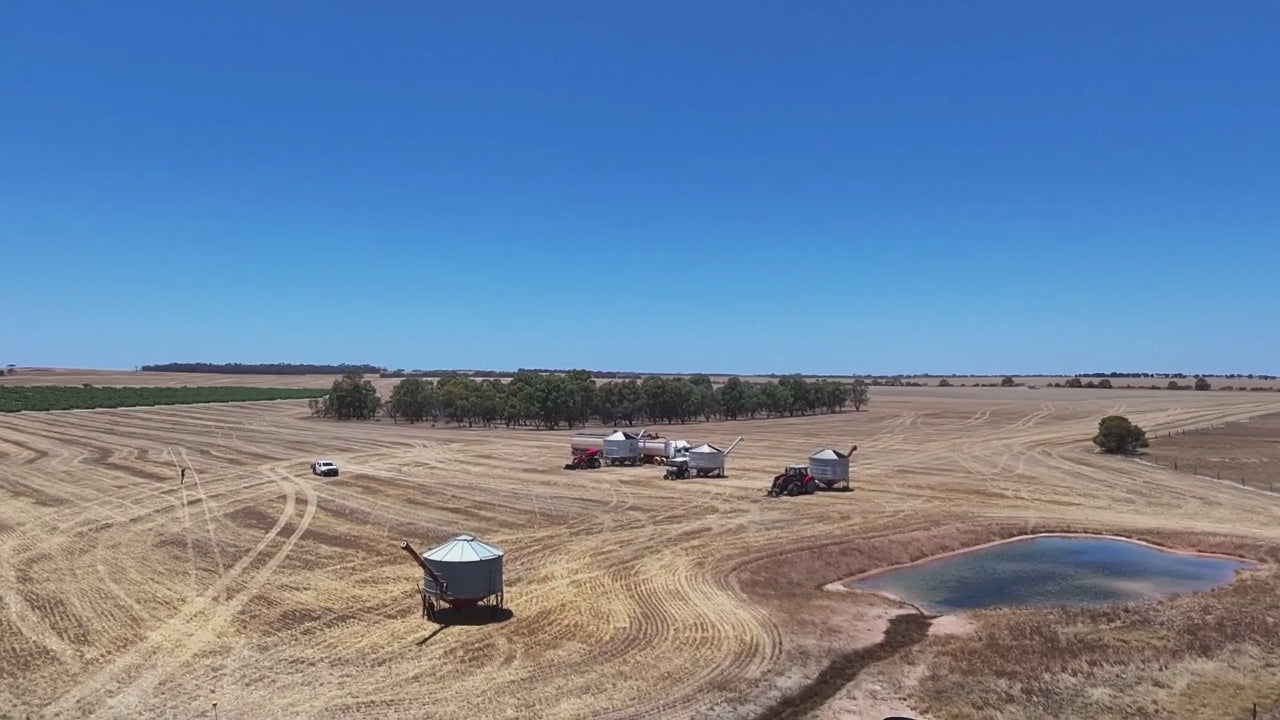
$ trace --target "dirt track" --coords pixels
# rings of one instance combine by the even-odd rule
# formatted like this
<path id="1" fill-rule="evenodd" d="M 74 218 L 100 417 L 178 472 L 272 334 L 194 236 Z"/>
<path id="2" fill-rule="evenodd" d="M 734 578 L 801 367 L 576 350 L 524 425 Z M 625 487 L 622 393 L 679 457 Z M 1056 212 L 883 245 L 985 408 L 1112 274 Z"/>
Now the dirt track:
<path id="1" fill-rule="evenodd" d="M 725 441 L 745 434 L 726 480 L 670 483 L 651 467 L 565 473 L 565 434 L 335 423 L 307 419 L 304 402 L 0 416 L 0 667 L 0 705 L 19 717 L 191 716 L 218 700 L 221 717 L 751 717 L 809 682 L 833 658 L 878 638 L 891 610 L 882 601 L 820 591 L 820 584 L 882 563 L 911 559 L 965 535 L 1018 524 L 1190 530 L 1280 541 L 1280 498 L 1143 465 L 1095 456 L 1086 441 L 1101 415 L 1122 412 L 1152 431 L 1211 425 L 1280 410 L 1280 395 L 1240 393 L 898 388 L 876 391 L 869 413 L 685 427 L 691 440 Z M 405 537 L 425 547 L 464 530 L 507 549 L 509 621 L 495 626 L 455 626 L 436 633 L 416 616 L 415 569 L 394 544 Z M 858 442 L 856 492 L 774 500 L 762 497 L 769 476 L 821 445 L 842 446 Z M 309 476 L 306 462 L 320 455 L 336 458 L 345 472 L 337 481 Z"/>

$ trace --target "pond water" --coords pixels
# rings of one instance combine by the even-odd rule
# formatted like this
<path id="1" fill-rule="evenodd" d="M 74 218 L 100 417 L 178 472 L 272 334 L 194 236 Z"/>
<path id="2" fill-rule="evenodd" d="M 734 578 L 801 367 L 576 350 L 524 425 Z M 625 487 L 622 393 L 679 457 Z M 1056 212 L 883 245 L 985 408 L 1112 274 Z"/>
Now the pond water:
<path id="1" fill-rule="evenodd" d="M 870 575 L 847 583 L 850 588 L 885 592 L 914 603 L 935 614 L 995 606 L 1051 604 L 1101 604 L 1152 600 L 1174 595 L 1206 591 L 1231 582 L 1237 570 L 1253 567 L 1252 562 L 1216 557 L 1179 554 L 1128 541 L 1094 536 L 1069 537 L 1043 536 L 1015 540 Z"/>

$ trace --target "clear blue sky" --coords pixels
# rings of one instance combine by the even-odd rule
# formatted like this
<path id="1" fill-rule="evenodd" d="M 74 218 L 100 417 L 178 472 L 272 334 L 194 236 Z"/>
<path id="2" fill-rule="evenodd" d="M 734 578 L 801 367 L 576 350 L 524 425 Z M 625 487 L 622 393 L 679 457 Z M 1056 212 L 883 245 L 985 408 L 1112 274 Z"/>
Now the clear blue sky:
<path id="1" fill-rule="evenodd" d="M 1272 2 L 573 2 L 92 2 L 17 0 L 0 8 L 0 262 L 4 263 L 0 363 L 119 368 L 164 361 L 369 362 L 396 367 L 580 366 L 602 369 L 815 372 L 1068 372 L 1112 369 L 1275 372 L 1280 354 L 1280 4 Z"/>

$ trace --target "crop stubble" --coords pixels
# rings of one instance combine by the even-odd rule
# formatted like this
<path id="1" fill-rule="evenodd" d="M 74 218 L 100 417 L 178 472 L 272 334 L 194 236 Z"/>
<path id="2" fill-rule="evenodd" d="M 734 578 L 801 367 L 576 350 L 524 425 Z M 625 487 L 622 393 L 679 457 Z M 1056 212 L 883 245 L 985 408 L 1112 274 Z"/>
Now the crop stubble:
<path id="1" fill-rule="evenodd" d="M 566 432 L 447 429 L 384 423 L 340 424 L 307 418 L 304 402 L 13 415 L 0 418 L 0 592 L 0 666 L 19 669 L 0 680 L 0 703 L 14 715 L 111 717 L 199 713 L 216 699 L 227 716 L 636 717 L 751 716 L 795 692 L 837 658 L 878 637 L 889 619 L 885 601 L 818 589 L 844 575 L 1031 526 L 1224 533 L 1271 542 L 1280 536 L 1276 498 L 1131 462 L 1097 457 L 1084 442 L 1103 413 L 1123 412 L 1153 431 L 1221 424 L 1280 410 L 1271 396 L 1143 391 L 878 390 L 868 413 L 660 428 L 713 443 L 745 435 L 724 480 L 671 483 L 652 467 L 563 472 Z M 416 570 L 394 545 L 402 537 L 426 547 L 458 532 L 471 532 L 506 549 L 510 621 L 491 626 L 451 626 L 439 632 L 416 617 Z M 772 473 L 821 445 L 843 447 L 857 441 L 855 492 L 773 500 L 762 497 Z M 306 464 L 316 456 L 334 457 L 344 469 L 339 480 L 312 477 Z"/>

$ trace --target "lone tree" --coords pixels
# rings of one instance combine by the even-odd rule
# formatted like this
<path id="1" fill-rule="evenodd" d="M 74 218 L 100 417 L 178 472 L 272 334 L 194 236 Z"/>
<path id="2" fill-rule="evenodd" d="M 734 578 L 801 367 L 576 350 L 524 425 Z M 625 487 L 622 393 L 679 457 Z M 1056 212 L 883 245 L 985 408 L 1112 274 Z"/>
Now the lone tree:
<path id="1" fill-rule="evenodd" d="M 1015 380 L 1009 376 L 1004 376 L 1001 381 L 1000 384 L 1001 387 L 1014 387 L 1016 384 Z"/>
<path id="2" fill-rule="evenodd" d="M 1091 439 L 1104 453 L 1119 454 L 1127 454 L 1134 453 L 1137 449 L 1149 446 L 1144 430 L 1123 416 L 1114 415 L 1103 418 L 1099 423 L 1099 432 Z"/>
<path id="3" fill-rule="evenodd" d="M 1211 389 L 1211 385 L 1208 380 L 1202 377 L 1197 377 L 1194 383 L 1194 390 L 1199 391 L 1206 391 Z"/>
<path id="4" fill-rule="evenodd" d="M 862 407 L 869 403 L 869 390 L 865 381 L 861 379 L 857 379 L 852 383 L 849 399 L 855 410 L 860 411 Z"/>
<path id="5" fill-rule="evenodd" d="M 946 378 L 941 378 L 938 383 L 938 387 L 951 387 L 952 383 Z"/>

